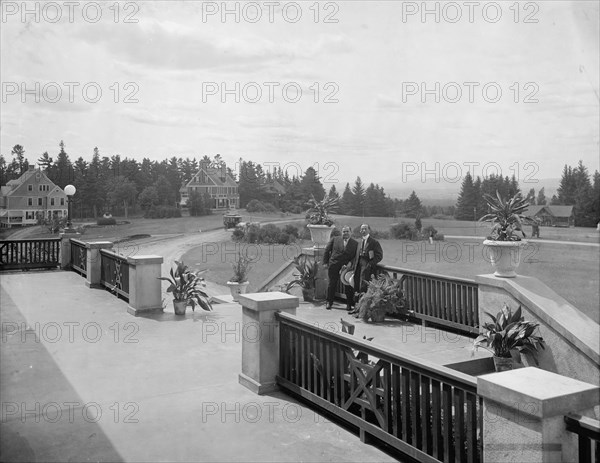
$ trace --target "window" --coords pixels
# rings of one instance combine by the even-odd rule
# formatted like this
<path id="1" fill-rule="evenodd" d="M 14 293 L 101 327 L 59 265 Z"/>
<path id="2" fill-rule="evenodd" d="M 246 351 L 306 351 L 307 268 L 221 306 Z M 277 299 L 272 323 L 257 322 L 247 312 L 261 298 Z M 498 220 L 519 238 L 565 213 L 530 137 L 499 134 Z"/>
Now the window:
<path id="1" fill-rule="evenodd" d="M 43 198 L 39 197 L 38 198 L 38 206 L 42 206 L 43 204 Z"/>
<path id="2" fill-rule="evenodd" d="M 53 206 L 55 205 L 55 198 L 51 198 L 50 201 L 50 205 Z"/>
<path id="3" fill-rule="evenodd" d="M 28 198 L 28 206 L 33 206 L 33 198 Z"/>
<path id="4" fill-rule="evenodd" d="M 31 185 L 28 185 L 28 191 L 33 191 L 33 185 L 29 184 Z"/>
<path id="5" fill-rule="evenodd" d="M 64 206 L 65 202 L 65 199 L 63 198 L 61 198 L 60 205 L 63 206 Z"/>
<path id="6" fill-rule="evenodd" d="M 35 213 L 32 211 L 27 211 L 26 214 L 26 219 L 29 220 L 33 220 L 35 217 Z"/>

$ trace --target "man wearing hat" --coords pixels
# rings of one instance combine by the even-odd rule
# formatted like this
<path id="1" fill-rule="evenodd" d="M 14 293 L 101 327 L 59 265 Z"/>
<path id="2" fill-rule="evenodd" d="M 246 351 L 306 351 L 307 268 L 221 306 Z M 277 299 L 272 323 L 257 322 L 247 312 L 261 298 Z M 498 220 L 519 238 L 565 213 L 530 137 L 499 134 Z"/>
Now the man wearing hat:
<path id="1" fill-rule="evenodd" d="M 345 225 L 342 229 L 342 235 L 334 237 L 330 240 L 325 249 L 322 263 L 328 267 L 328 278 L 329 280 L 327 292 L 327 300 L 326 309 L 331 310 L 333 303 L 335 293 L 340 280 L 340 272 L 344 266 L 353 261 L 357 252 L 358 246 L 358 242 L 351 237 L 351 228 Z M 348 284 L 344 284 L 347 303 L 347 310 L 351 311 L 354 301 L 354 288 Z"/>

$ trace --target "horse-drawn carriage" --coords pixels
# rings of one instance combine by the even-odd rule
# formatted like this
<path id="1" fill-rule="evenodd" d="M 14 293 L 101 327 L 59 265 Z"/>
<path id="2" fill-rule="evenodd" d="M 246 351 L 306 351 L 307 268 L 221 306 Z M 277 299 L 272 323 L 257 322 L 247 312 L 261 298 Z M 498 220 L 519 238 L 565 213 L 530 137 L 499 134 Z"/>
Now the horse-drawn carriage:
<path id="1" fill-rule="evenodd" d="M 225 229 L 229 229 L 234 228 L 241 222 L 242 216 L 238 214 L 230 213 L 228 213 L 223 216 L 223 222 Z"/>

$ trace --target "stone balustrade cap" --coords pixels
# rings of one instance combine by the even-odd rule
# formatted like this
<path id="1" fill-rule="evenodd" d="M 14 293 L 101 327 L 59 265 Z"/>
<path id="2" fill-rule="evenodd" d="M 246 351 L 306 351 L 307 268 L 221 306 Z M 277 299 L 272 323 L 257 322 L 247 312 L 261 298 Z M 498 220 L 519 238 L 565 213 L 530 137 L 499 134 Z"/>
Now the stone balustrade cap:
<path id="1" fill-rule="evenodd" d="M 111 247 L 113 246 L 113 243 L 109 241 L 96 241 L 92 242 L 88 242 L 86 243 L 86 247 L 90 249 L 101 249 Z"/>
<path id="2" fill-rule="evenodd" d="M 477 377 L 477 393 L 485 399 L 492 400 L 508 407 L 517 409 L 539 418 L 546 418 L 554 416 L 588 409 L 597 405 L 600 398 L 600 390 L 597 386 L 534 367 L 528 367 L 497 373 L 484 375 Z"/>
<path id="3" fill-rule="evenodd" d="M 264 292 L 260 293 L 248 293 L 239 295 L 239 303 L 244 307 L 255 311 L 276 310 L 295 308 L 299 306 L 299 298 L 296 296 L 281 292 Z"/>
<path id="4" fill-rule="evenodd" d="M 163 257 L 156 255 L 136 255 L 127 257 L 128 264 L 133 265 L 163 264 Z"/>

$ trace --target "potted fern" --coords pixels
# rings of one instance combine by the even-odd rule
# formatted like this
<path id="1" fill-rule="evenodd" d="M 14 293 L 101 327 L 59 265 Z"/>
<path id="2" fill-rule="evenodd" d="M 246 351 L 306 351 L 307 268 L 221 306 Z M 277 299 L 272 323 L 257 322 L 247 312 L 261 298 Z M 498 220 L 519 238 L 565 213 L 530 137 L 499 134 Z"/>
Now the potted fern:
<path id="1" fill-rule="evenodd" d="M 375 322 L 379 322 L 384 321 L 386 314 L 403 314 L 407 315 L 411 313 L 405 308 L 406 302 L 400 281 L 392 278 L 386 274 L 382 274 L 375 278 L 369 281 L 367 291 L 359 300 L 357 304 L 357 311 L 356 318 L 361 318 L 365 321 L 371 320 Z"/>
<path id="2" fill-rule="evenodd" d="M 227 283 L 226 283 L 230 290 L 233 301 L 238 302 L 240 294 L 246 294 L 249 283 L 247 278 L 251 267 L 251 260 L 244 253 L 240 252 L 237 256 L 236 260 L 232 265 L 233 275 Z"/>
<path id="3" fill-rule="evenodd" d="M 186 309 L 189 304 L 194 311 L 196 305 L 200 306 L 203 310 L 211 311 L 212 307 L 207 294 L 199 287 L 204 287 L 205 283 L 203 278 L 199 276 L 200 272 L 191 271 L 182 261 L 175 261 L 175 268 L 170 268 L 170 277 L 160 277 L 157 279 L 166 281 L 170 284 L 166 291 L 173 294 L 174 311 L 176 315 L 185 315 Z"/>
<path id="4" fill-rule="evenodd" d="M 307 204 L 311 207 L 307 210 L 306 218 L 308 222 L 307 228 L 311 231 L 311 239 L 315 245 L 315 248 L 325 248 L 330 239 L 334 226 L 334 221 L 329 215 L 337 206 L 338 198 L 327 195 L 321 201 L 317 200 L 313 194 Z"/>
<path id="5" fill-rule="evenodd" d="M 491 212 L 480 218 L 479 222 L 492 222 L 492 232 L 483 243 L 489 253 L 491 263 L 495 271 L 494 276 L 511 278 L 516 277 L 516 270 L 520 263 L 521 248 L 526 242 L 521 239 L 526 237 L 522 227 L 524 223 L 528 223 L 532 220 L 523 215 L 529 205 L 528 201 L 519 194 L 505 200 L 496 190 L 496 197 L 484 194 L 484 198 Z"/>
<path id="6" fill-rule="evenodd" d="M 285 284 L 285 292 L 288 293 L 293 287 L 298 286 L 301 288 L 304 301 L 309 302 L 314 301 L 315 293 L 315 280 L 318 268 L 316 261 L 310 259 L 304 255 L 296 257 L 293 261 L 297 272 L 294 273 L 295 279 Z"/>
<path id="7" fill-rule="evenodd" d="M 495 316 L 485 311 L 491 322 L 483 323 L 483 331 L 474 341 L 474 349 L 483 348 L 492 353 L 496 371 L 505 371 L 513 368 L 513 355 L 515 351 L 526 354 L 530 354 L 537 366 L 537 357 L 538 349 L 545 349 L 545 343 L 542 337 L 534 334 L 540 324 L 525 320 L 521 313 L 521 306 L 513 313 L 505 303 L 500 312 Z"/>

